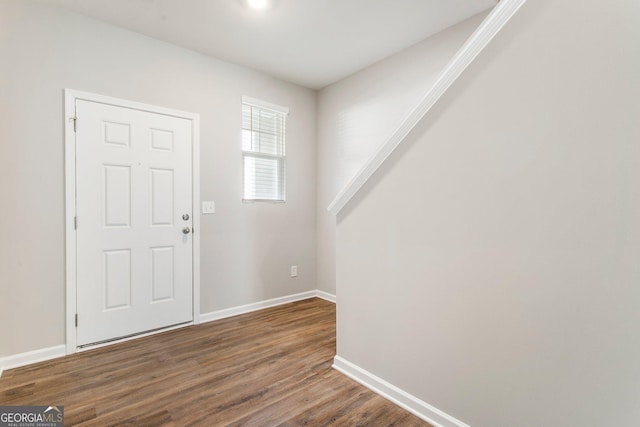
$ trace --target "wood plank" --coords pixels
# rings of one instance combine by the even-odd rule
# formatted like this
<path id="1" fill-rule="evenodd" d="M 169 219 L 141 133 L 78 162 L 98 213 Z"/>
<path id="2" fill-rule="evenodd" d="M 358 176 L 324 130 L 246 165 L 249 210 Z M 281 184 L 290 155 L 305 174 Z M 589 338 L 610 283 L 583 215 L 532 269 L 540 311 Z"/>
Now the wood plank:
<path id="1" fill-rule="evenodd" d="M 55 404 L 64 406 L 66 425 L 98 426 L 111 425 L 180 426 L 214 426 L 218 425 L 257 426 L 391 425 L 424 426 L 428 424 L 331 368 L 335 347 L 335 304 L 314 298 L 196 326 L 189 327 L 77 354 L 8 371 L 0 380 L 0 405 L 44 405 Z"/>

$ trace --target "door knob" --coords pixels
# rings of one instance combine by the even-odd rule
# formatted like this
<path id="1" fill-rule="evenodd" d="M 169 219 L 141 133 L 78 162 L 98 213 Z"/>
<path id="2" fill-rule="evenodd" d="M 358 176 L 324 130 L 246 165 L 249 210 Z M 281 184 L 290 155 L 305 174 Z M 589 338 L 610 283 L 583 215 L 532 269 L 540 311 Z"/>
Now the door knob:
<path id="1" fill-rule="evenodd" d="M 183 234 L 189 234 L 191 231 L 192 230 L 188 227 L 184 227 L 182 230 Z"/>

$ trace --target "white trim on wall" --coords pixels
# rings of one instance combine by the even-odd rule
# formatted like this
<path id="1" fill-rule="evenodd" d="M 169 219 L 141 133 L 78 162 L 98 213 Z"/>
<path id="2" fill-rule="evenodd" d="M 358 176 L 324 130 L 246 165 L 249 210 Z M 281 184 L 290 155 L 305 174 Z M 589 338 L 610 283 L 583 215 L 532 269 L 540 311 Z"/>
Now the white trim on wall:
<path id="1" fill-rule="evenodd" d="M 289 108 L 287 107 L 271 103 L 258 99 L 246 96 L 242 96 L 241 99 L 242 104 L 247 104 L 258 107 L 280 112 L 286 115 L 289 115 Z"/>
<path id="2" fill-rule="evenodd" d="M 6 370 L 53 359 L 67 355 L 66 354 L 65 345 L 60 345 L 36 350 L 0 358 L 0 377 L 5 369 Z"/>
<path id="3" fill-rule="evenodd" d="M 192 274 L 193 288 L 192 292 L 193 304 L 193 324 L 200 324 L 200 306 L 201 290 L 200 286 L 201 276 L 201 254 L 200 250 L 201 240 L 201 214 L 200 191 L 200 119 L 199 114 L 193 114 L 191 119 L 192 121 L 192 138 L 193 142 L 192 151 L 192 190 L 193 194 L 192 207 L 192 237 L 193 241 L 192 256 L 193 269 Z"/>
<path id="4" fill-rule="evenodd" d="M 327 209 L 336 216 L 341 210 L 407 136 L 469 65 L 525 2 L 527 0 L 501 0 L 494 8 L 456 54 L 437 78 L 434 84 L 393 133 L 374 153 L 357 173 L 337 195 Z"/>
<path id="5" fill-rule="evenodd" d="M 247 313 L 292 302 L 318 297 L 335 303 L 336 296 L 319 290 L 315 290 L 262 301 L 254 303 L 208 313 L 199 315 L 197 323 L 203 323 Z M 53 347 L 31 351 L 15 355 L 8 356 L 0 358 L 0 377 L 4 370 L 10 369 L 56 358 L 75 352 L 75 347 L 73 352 L 68 352 L 65 344 Z M 119 340 L 114 342 L 122 342 L 149 335 L 153 335 L 153 333 L 147 333 L 136 337 Z M 161 332 L 180 328 L 180 326 L 163 329 Z M 103 345 L 90 348 L 91 349 L 97 348 Z"/>
<path id="6" fill-rule="evenodd" d="M 317 297 L 335 303 L 335 296 L 319 290 L 314 290 L 282 297 L 275 298 L 244 305 L 202 314 L 200 318 L 202 323 L 208 322 L 230 317 L 247 313 L 271 307 L 273 307 L 293 302 Z"/>
<path id="7" fill-rule="evenodd" d="M 333 368 L 337 370 L 399 406 L 431 424 L 435 427 L 469 427 L 468 425 L 459 420 L 410 394 L 341 357 L 336 355 L 334 358 Z"/>
<path id="8" fill-rule="evenodd" d="M 65 214 L 66 262 L 66 354 L 71 354 L 77 352 L 76 338 L 75 317 L 77 306 L 77 278 L 76 274 L 77 250 L 76 234 L 74 224 L 74 219 L 76 212 L 76 159 L 74 121 L 76 100 L 84 100 L 129 108 L 187 119 L 192 122 L 192 203 L 193 231 L 192 236 L 193 248 L 192 269 L 193 321 L 186 324 L 198 324 L 200 320 L 200 181 L 199 157 L 200 131 L 199 114 L 187 112 L 121 99 L 69 89 L 64 89 L 65 104 L 64 108 L 65 134 Z"/>
<path id="9" fill-rule="evenodd" d="M 76 168 L 75 135 L 74 128 L 76 93 L 68 88 L 64 92 L 65 99 L 64 114 L 65 154 L 65 216 L 66 284 L 66 354 L 72 354 L 76 348 L 75 318 L 77 289 L 76 284 L 76 264 L 77 258 L 75 225 L 76 199 Z"/>
<path id="10" fill-rule="evenodd" d="M 326 292 L 319 290 L 317 290 L 316 293 L 316 297 L 320 298 L 333 303 L 336 303 L 336 295 L 330 294 Z"/>

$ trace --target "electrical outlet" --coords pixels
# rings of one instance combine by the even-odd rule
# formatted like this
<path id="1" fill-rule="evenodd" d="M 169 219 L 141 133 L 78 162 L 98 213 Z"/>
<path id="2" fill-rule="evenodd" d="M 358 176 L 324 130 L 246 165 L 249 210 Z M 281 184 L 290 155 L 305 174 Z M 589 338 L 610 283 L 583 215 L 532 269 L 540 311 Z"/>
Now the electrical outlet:
<path id="1" fill-rule="evenodd" d="M 298 270 L 297 266 L 293 265 L 295 266 L 291 266 L 290 271 L 290 275 L 293 279 L 293 277 L 297 277 L 298 271 Z"/>

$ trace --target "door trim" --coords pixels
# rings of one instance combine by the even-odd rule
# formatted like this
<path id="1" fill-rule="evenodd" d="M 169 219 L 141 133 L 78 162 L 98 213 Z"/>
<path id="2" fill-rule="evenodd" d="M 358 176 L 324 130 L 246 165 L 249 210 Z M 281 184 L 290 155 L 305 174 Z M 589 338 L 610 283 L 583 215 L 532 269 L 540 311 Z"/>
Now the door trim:
<path id="1" fill-rule="evenodd" d="M 76 141 L 74 128 L 75 108 L 76 100 L 83 100 L 167 115 L 190 120 L 192 125 L 192 215 L 194 231 L 192 235 L 192 305 L 193 321 L 182 326 L 200 323 L 200 172 L 199 168 L 200 152 L 200 123 L 199 114 L 187 112 L 121 99 L 64 88 L 64 95 L 65 188 L 65 223 L 66 259 L 66 354 L 72 354 L 78 351 L 76 340 L 75 315 L 77 311 L 77 246 L 74 220 L 76 213 Z M 80 117 L 76 125 L 81 126 L 82 122 Z"/>

